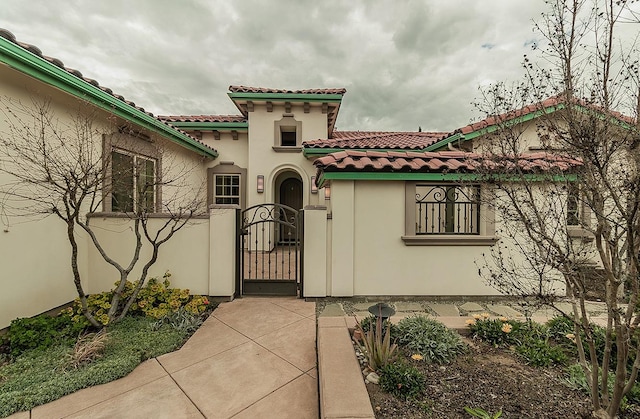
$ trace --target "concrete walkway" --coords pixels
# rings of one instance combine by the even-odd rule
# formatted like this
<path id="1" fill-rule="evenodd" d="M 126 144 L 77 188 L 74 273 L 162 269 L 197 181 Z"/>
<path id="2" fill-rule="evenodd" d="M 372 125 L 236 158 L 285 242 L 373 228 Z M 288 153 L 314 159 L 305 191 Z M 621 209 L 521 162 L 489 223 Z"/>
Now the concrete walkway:
<path id="1" fill-rule="evenodd" d="M 219 418 L 318 418 L 318 407 L 315 303 L 292 298 L 244 298 L 220 305 L 199 329 L 180 350 L 146 361 L 127 376 L 117 381 L 81 390 L 28 412 L 16 413 L 11 418 Z"/>

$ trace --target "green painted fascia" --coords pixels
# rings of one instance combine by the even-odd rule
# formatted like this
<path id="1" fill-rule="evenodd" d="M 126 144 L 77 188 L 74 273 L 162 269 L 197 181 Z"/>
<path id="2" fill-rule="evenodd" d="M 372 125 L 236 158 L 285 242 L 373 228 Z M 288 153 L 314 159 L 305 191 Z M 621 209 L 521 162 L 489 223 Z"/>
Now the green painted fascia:
<path id="1" fill-rule="evenodd" d="M 321 174 L 319 181 L 319 187 L 323 187 L 324 183 L 329 180 L 372 180 L 383 181 L 387 180 L 398 181 L 483 181 L 484 175 L 469 173 L 429 173 L 407 172 L 325 172 Z M 522 176 L 506 175 L 496 175 L 492 177 L 494 180 L 507 181 L 577 181 L 577 174 L 554 175 L 526 174 Z"/>
<path id="2" fill-rule="evenodd" d="M 457 133 L 433 144 L 425 149 L 425 151 L 438 151 L 449 144 L 458 140 L 463 141 L 467 141 L 486 134 L 491 133 L 503 128 L 526 122 L 547 114 L 553 113 L 565 107 L 564 104 L 559 104 L 555 106 L 552 106 L 521 116 L 499 123 L 472 132 L 468 134 Z"/>
<path id="3" fill-rule="evenodd" d="M 464 135 L 460 133 L 457 133 L 453 135 L 437 142 L 425 148 L 423 151 L 427 152 L 436 151 L 445 147 L 450 143 L 460 140 L 464 141 L 465 139 Z"/>
<path id="4" fill-rule="evenodd" d="M 280 102 L 291 101 L 318 102 L 341 102 L 343 97 L 341 94 L 310 94 L 312 93 L 305 94 L 283 93 L 255 93 L 245 92 L 237 93 L 231 92 L 227 95 L 233 100 L 245 100 L 268 101 L 276 101 Z"/>
<path id="5" fill-rule="evenodd" d="M 248 131 L 249 122 L 168 122 L 173 126 L 185 130 L 228 130 L 243 131 L 241 132 Z"/>
<path id="6" fill-rule="evenodd" d="M 17 70 L 46 84 L 57 88 L 137 125 L 161 135 L 197 153 L 215 159 L 218 155 L 217 151 L 213 150 L 151 116 L 103 91 L 99 88 L 75 76 L 4 38 L 0 37 L 0 61 Z"/>

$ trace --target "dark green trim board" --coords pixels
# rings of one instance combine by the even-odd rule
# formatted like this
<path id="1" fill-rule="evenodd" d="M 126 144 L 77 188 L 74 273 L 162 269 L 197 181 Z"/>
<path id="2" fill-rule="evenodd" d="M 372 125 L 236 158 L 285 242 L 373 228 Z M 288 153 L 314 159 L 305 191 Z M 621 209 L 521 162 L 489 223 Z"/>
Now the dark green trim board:
<path id="1" fill-rule="evenodd" d="M 168 122 L 173 126 L 180 129 L 187 130 L 232 130 L 244 132 L 248 131 L 249 122 L 188 122 L 184 121 L 178 122 L 179 121 L 172 122 Z"/>
<path id="2" fill-rule="evenodd" d="M 329 180 L 375 180 L 382 181 L 386 180 L 401 181 L 482 181 L 484 176 L 472 173 L 430 173 L 408 172 L 325 172 L 320 175 L 318 183 L 319 187 L 323 187 L 325 182 Z M 507 181 L 516 181 L 520 180 L 537 181 L 577 181 L 577 174 L 555 175 L 526 174 L 522 177 L 518 176 L 505 174 L 495 176 L 496 180 Z"/>
<path id="3" fill-rule="evenodd" d="M 0 37 L 0 61 L 17 70 L 44 83 L 59 89 L 121 118 L 158 134 L 192 151 L 209 158 L 216 158 L 218 153 L 185 134 L 132 106 L 103 91 L 99 88 L 75 76 L 4 38 Z"/>
<path id="4" fill-rule="evenodd" d="M 292 101 L 315 102 L 341 102 L 343 97 L 341 94 L 317 94 L 309 93 L 305 94 L 283 93 L 275 93 L 241 92 L 236 93 L 231 92 L 227 95 L 233 100 L 245 100 L 268 101 Z"/>
<path id="5" fill-rule="evenodd" d="M 552 106 L 511 119 L 500 122 L 485 128 L 479 129 L 468 134 L 457 133 L 451 136 L 437 142 L 426 148 L 425 151 L 438 151 L 447 146 L 448 144 L 458 140 L 461 141 L 467 141 L 486 134 L 494 132 L 503 128 L 526 122 L 537 118 L 544 115 L 553 113 L 566 107 L 563 103 L 558 105 Z"/>

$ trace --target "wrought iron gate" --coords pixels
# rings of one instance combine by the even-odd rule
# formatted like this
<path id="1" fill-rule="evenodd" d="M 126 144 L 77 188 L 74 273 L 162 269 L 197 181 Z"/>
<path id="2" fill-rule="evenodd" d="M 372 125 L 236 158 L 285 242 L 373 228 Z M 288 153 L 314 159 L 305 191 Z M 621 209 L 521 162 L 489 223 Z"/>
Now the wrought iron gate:
<path id="1" fill-rule="evenodd" d="M 241 295 L 298 295 L 302 298 L 303 269 L 302 264 L 303 256 L 303 233 L 302 224 L 303 212 L 285 205 L 272 203 L 256 205 L 244 210 L 238 210 L 237 225 L 238 232 L 236 257 L 237 271 L 236 287 Z"/>

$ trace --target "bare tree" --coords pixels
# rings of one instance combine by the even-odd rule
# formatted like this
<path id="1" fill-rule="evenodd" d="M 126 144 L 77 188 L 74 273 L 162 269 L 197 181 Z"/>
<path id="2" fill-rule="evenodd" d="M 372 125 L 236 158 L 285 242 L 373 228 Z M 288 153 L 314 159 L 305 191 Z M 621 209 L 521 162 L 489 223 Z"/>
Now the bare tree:
<path id="1" fill-rule="evenodd" d="M 56 112 L 49 101 L 33 100 L 28 104 L 9 98 L 0 98 L 0 104 L 8 129 L 0 134 L 0 170 L 13 180 L 0 186 L 4 211 L 9 216 L 33 218 L 53 215 L 65 223 L 67 236 L 71 249 L 71 266 L 74 282 L 85 316 L 92 325 L 98 327 L 121 320 L 126 314 L 144 283 L 150 268 L 157 261 L 160 247 L 205 209 L 201 185 L 189 185 L 188 181 L 195 167 L 174 162 L 169 155 L 162 155 L 164 148 L 125 125 L 116 126 L 114 121 L 106 121 L 109 131 L 105 132 L 104 122 L 98 127 L 98 117 L 87 103 L 79 103 L 78 110 L 68 116 Z M 79 267 L 79 249 L 87 238 L 78 233 L 85 233 L 102 258 L 118 272 L 119 277 L 106 318 L 96 318 L 89 310 Z M 106 247 L 101 241 L 93 221 L 105 208 L 117 212 L 132 224 L 131 231 L 134 242 L 133 251 L 128 261 L 123 263 L 110 256 Z M 123 292 L 131 274 L 137 266 L 140 270 L 132 295 L 123 300 Z M 136 157 L 138 145 L 141 150 L 152 148 L 157 155 L 143 158 Z M 126 152 L 114 152 L 115 148 L 123 138 L 128 139 Z M 150 256 L 144 257 L 143 245 L 151 248 Z M 123 241 L 131 240 L 131 236 L 121 232 Z M 162 172 L 158 166 L 162 160 Z"/>
<path id="2" fill-rule="evenodd" d="M 478 105 L 490 118 L 491 127 L 484 143 L 475 145 L 486 156 L 480 171 L 484 180 L 493 185 L 490 200 L 502 222 L 499 234 L 503 239 L 481 265 L 483 274 L 493 286 L 506 293 L 534 297 L 539 302 L 550 305 L 574 321 L 576 336 L 585 335 L 586 346 L 577 338 L 579 359 L 588 383 L 595 416 L 605 418 L 615 417 L 625 396 L 635 384 L 640 364 L 638 297 L 640 292 L 639 264 L 640 242 L 640 136 L 638 121 L 640 106 L 637 52 L 634 36 L 617 37 L 621 23 L 637 22 L 637 5 L 629 1 L 597 0 L 549 0 L 549 11 L 535 27 L 544 39 L 539 43 L 541 61 L 536 63 L 526 56 L 524 82 L 511 86 L 497 84 L 484 90 Z M 593 327 L 589 322 L 585 305 L 593 280 L 600 285 L 607 310 L 607 318 L 604 353 L 599 363 Z M 564 288 L 572 304 L 572 311 L 562 312 L 556 302 Z M 542 163 L 536 165 L 517 163 L 524 153 L 536 153 Z M 629 300 L 626 306 L 618 305 L 623 294 Z M 538 150 L 531 150 L 531 138 L 536 139 Z M 607 385 L 611 373 L 614 377 L 612 390 Z M 567 166 L 557 161 L 573 162 Z M 624 110 L 628 117 L 615 110 Z"/>

